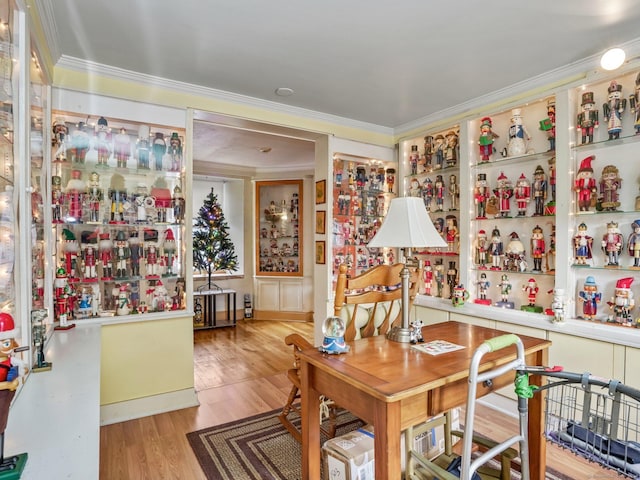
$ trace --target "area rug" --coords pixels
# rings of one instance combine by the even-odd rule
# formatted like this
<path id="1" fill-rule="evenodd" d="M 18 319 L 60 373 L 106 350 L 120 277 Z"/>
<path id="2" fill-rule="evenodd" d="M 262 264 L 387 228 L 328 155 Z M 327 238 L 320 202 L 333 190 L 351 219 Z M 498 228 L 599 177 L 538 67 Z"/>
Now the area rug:
<path id="1" fill-rule="evenodd" d="M 188 440 L 208 480 L 299 480 L 301 476 L 301 447 L 277 419 L 280 410 L 273 411 L 187 434 Z M 363 422 L 347 412 L 341 412 L 338 418 L 338 436 L 361 427 Z M 546 480 L 573 480 L 548 468 Z M 512 480 L 519 480 L 520 476 L 518 472 L 512 471 Z"/>

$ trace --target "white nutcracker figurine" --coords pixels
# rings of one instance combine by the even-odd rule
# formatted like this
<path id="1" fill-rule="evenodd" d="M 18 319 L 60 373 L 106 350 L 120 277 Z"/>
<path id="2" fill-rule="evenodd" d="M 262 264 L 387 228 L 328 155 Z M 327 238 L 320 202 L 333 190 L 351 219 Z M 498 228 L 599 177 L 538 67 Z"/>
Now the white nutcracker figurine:
<path id="1" fill-rule="evenodd" d="M 612 80 L 608 88 L 608 101 L 603 106 L 603 117 L 607 124 L 608 138 L 609 140 L 618 139 L 622 130 L 622 115 L 626 107 L 626 99 L 622 98 L 622 86 L 614 80 Z"/>
<path id="2" fill-rule="evenodd" d="M 164 262 L 166 265 L 166 271 L 163 276 L 174 276 L 173 267 L 175 260 L 176 244 L 174 234 L 171 229 L 166 229 L 165 239 L 163 243 L 163 250 Z"/>
<path id="3" fill-rule="evenodd" d="M 180 171 L 181 166 L 182 162 L 182 152 L 183 154 L 182 142 L 177 132 L 173 132 L 170 139 L 169 144 L 169 149 L 168 149 L 171 159 L 171 171 Z"/>
<path id="4" fill-rule="evenodd" d="M 566 313 L 565 308 L 564 291 L 563 289 L 555 288 L 553 291 L 553 299 L 551 305 L 551 313 L 553 316 L 553 323 L 564 323 Z"/>
<path id="5" fill-rule="evenodd" d="M 101 223 L 100 214 L 101 204 L 104 198 L 103 190 L 100 187 L 100 175 L 96 172 L 91 172 L 89 180 L 86 190 L 86 198 L 88 199 L 89 207 L 89 219 L 87 223 L 93 224 L 97 224 Z"/>

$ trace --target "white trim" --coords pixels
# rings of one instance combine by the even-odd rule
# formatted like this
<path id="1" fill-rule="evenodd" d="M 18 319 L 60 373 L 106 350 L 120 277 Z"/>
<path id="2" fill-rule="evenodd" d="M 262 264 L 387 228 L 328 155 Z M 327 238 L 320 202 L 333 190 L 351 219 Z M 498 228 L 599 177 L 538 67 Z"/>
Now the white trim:
<path id="1" fill-rule="evenodd" d="M 201 405 L 193 388 L 183 390 L 145 397 L 137 399 L 100 406 L 100 425 L 103 426 L 144 417 Z"/>

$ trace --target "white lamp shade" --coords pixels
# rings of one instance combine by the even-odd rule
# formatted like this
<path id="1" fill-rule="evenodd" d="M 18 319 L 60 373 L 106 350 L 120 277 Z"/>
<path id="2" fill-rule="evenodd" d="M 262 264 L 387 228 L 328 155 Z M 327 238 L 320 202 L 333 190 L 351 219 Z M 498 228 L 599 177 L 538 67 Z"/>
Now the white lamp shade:
<path id="1" fill-rule="evenodd" d="M 382 225 L 372 240 L 368 243 L 368 247 L 414 248 L 427 247 L 446 247 L 447 243 L 437 231 L 432 223 L 422 199 L 417 197 L 399 197 L 391 200 L 390 206 Z"/>

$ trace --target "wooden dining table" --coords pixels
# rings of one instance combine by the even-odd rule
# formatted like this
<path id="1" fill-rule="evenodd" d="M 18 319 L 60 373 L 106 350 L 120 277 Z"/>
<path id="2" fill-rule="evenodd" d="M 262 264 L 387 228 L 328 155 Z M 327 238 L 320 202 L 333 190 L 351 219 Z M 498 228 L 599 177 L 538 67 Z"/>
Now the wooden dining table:
<path id="1" fill-rule="evenodd" d="M 319 407 L 319 395 L 324 395 L 374 427 L 375 478 L 379 480 L 401 479 L 401 432 L 436 415 L 466 403 L 470 361 L 476 348 L 486 340 L 508 333 L 494 329 L 458 322 L 446 322 L 424 327 L 422 332 L 425 342 L 442 340 L 464 347 L 458 350 L 433 355 L 414 349 L 411 344 L 394 342 L 381 335 L 349 342 L 350 352 L 338 355 L 324 353 L 315 348 L 301 352 L 302 408 L 302 479 L 307 480 L 319 480 L 321 456 Z M 544 391 L 529 398 L 528 436 L 531 480 L 545 479 L 546 459 L 546 445 L 544 437 Z M 527 365 L 546 366 L 551 342 L 543 339 L 519 335 L 524 345 Z M 492 369 L 516 358 L 516 350 L 513 346 L 483 355 L 479 372 Z M 514 382 L 515 372 L 508 372 L 493 381 L 492 385 L 479 385 L 477 397 L 482 396 Z M 530 383 L 539 385 L 542 379 L 532 375 Z"/>

